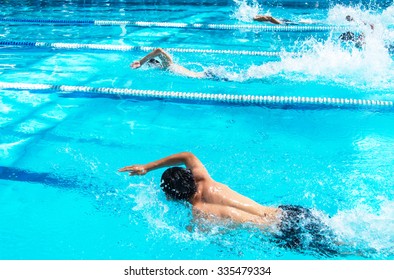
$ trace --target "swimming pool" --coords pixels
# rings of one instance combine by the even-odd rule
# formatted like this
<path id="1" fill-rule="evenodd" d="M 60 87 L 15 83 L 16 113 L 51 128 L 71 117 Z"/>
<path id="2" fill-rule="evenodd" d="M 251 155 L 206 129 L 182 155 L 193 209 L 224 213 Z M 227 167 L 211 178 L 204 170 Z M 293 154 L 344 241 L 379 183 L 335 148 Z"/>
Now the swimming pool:
<path id="1" fill-rule="evenodd" d="M 280 248 L 259 232 L 241 228 L 223 233 L 223 228 L 214 226 L 209 232 L 188 231 L 191 213 L 188 207 L 166 200 L 158 186 L 162 170 L 155 171 L 143 177 L 130 177 L 117 172 L 118 168 L 133 163 L 144 163 L 172 153 L 189 149 L 203 161 L 213 178 L 265 205 L 296 204 L 317 209 L 343 241 L 352 244 L 353 253 L 345 259 L 393 259 L 394 151 L 393 79 L 394 75 L 393 56 L 385 47 L 393 40 L 394 7 L 390 1 L 378 5 L 351 6 L 344 0 L 340 6 L 333 1 L 262 1 L 259 6 L 254 2 L 207 0 L 194 4 L 184 1 L 10 1 L 2 5 L 0 29 L 1 43 L 0 88 L 0 259 L 318 259 L 327 257 L 309 251 L 299 252 Z M 197 71 L 211 66 L 231 81 L 219 81 L 192 79 L 149 68 L 131 70 L 129 64 L 147 53 L 142 47 L 170 48 L 176 62 Z M 368 44 L 362 50 L 336 42 L 346 23 L 342 20 L 350 12 L 374 23 L 375 32 L 365 29 Z M 289 26 L 287 30 L 261 23 L 250 22 L 250 15 L 259 11 L 305 23 Z M 141 26 L 135 22 L 183 22 L 187 27 Z M 216 24 L 211 28 L 196 28 L 192 24 Z M 138 46 L 132 50 L 118 49 L 113 46 Z M 99 20 L 112 22 L 104 25 L 94 24 Z M 131 21 L 120 24 L 113 21 Z"/>

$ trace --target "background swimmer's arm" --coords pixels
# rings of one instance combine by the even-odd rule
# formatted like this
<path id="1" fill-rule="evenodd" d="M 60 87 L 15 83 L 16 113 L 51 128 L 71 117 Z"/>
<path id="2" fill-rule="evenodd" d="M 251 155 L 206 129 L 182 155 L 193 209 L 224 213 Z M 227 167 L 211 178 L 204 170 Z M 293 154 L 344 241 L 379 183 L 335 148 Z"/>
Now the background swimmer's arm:
<path id="1" fill-rule="evenodd" d="M 365 25 L 369 25 L 372 31 L 373 29 L 374 31 L 374 24 L 368 24 L 364 22 Z"/>
<path id="2" fill-rule="evenodd" d="M 165 167 L 183 164 L 189 169 L 191 170 L 196 181 L 211 178 L 201 162 L 196 156 L 189 152 L 181 152 L 183 153 L 174 154 L 164 158 L 142 165 L 133 165 L 124 167 L 118 170 L 121 172 L 129 172 L 129 176 L 138 175 L 144 175 L 149 172 L 153 170 Z"/>
<path id="3" fill-rule="evenodd" d="M 364 25 L 370 25 L 368 26 L 372 29 L 370 30 L 374 30 L 374 24 L 369 23 L 365 22 L 367 21 L 361 20 Z"/>
<path id="4" fill-rule="evenodd" d="M 255 21 L 266 22 L 268 21 L 269 22 L 276 24 L 282 24 L 282 22 L 275 18 L 271 16 L 265 15 L 258 15 L 253 18 Z"/>
<path id="5" fill-rule="evenodd" d="M 142 66 L 144 64 L 151 59 L 156 57 L 159 56 L 162 61 L 163 65 L 165 68 L 169 67 L 172 63 L 172 59 L 165 51 L 160 48 L 158 48 L 156 49 L 141 59 L 141 60 L 133 62 L 130 66 L 130 67 L 134 68 L 138 68 Z"/>

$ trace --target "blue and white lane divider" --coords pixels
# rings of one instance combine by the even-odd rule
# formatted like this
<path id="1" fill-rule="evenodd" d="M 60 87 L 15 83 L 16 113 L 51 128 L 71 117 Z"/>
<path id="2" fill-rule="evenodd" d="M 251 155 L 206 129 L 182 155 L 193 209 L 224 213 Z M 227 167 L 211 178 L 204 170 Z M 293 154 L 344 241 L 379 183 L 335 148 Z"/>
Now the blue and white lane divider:
<path id="1" fill-rule="evenodd" d="M 227 103 L 241 105 L 257 105 L 277 107 L 285 106 L 302 107 L 307 106 L 320 107 L 351 108 L 371 108 L 375 109 L 382 108 L 388 108 L 392 109 L 394 105 L 392 101 L 371 100 L 359 99 L 320 97 L 283 96 L 240 95 L 232 94 L 215 94 L 209 93 L 187 92 L 164 91 L 156 90 L 142 90 L 123 88 L 92 87 L 86 86 L 73 86 L 46 84 L 14 83 L 0 82 L 0 89 L 15 90 L 22 90 L 52 92 L 60 92 L 64 94 L 71 93 L 84 93 L 110 95 L 160 99 L 163 98 L 173 100 L 186 100 L 198 102 L 207 101 L 219 103 Z"/>
<path id="2" fill-rule="evenodd" d="M 0 41 L 0 46 L 12 46 L 35 47 L 47 48 L 60 49 L 72 49 L 76 50 L 81 49 L 97 50 L 130 52 L 131 51 L 151 51 L 157 48 L 156 47 L 134 46 L 121 45 L 99 44 L 91 44 L 69 43 L 63 43 L 59 42 L 55 43 L 40 42 L 22 41 Z M 182 48 L 162 48 L 167 51 L 177 53 L 199 53 L 220 54 L 243 55 L 257 56 L 276 57 L 280 56 L 280 52 L 257 51 L 237 50 L 224 50 L 204 49 Z"/>
<path id="3" fill-rule="evenodd" d="M 41 24 L 86 25 L 108 26 L 115 25 L 125 25 L 137 27 L 146 27 L 169 28 L 199 29 L 228 30 L 236 30 L 243 29 L 270 32 L 278 31 L 279 32 L 287 32 L 291 31 L 302 32 L 310 32 L 333 31 L 331 30 L 340 31 L 347 30 L 351 27 L 347 26 L 323 25 L 274 25 L 252 24 L 213 24 L 187 23 L 165 22 L 156 22 L 134 21 L 124 21 L 102 20 L 70 20 L 48 19 L 35 19 L 13 18 L 0 18 L 0 22 L 18 23 Z"/>

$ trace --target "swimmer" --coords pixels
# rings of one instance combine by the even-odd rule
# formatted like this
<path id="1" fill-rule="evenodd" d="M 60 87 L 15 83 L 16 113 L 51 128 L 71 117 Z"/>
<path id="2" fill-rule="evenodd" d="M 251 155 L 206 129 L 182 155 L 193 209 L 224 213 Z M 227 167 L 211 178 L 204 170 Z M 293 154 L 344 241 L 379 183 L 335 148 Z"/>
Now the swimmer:
<path id="1" fill-rule="evenodd" d="M 278 19 L 268 15 L 256 15 L 253 19 L 254 21 L 265 22 L 270 22 L 274 24 L 297 24 L 289 20 L 285 19 Z"/>
<path id="2" fill-rule="evenodd" d="M 253 19 L 253 20 L 261 22 L 270 22 L 274 24 L 284 24 L 280 20 L 268 15 L 256 15 Z"/>
<path id="3" fill-rule="evenodd" d="M 348 22 L 355 22 L 354 18 L 352 16 L 348 15 L 345 17 Z M 369 24 L 370 27 L 372 31 L 373 29 L 374 31 L 374 26 L 373 24 Z M 368 23 L 367 23 L 363 21 L 362 22 L 364 25 L 368 25 Z"/>
<path id="4" fill-rule="evenodd" d="M 364 47 L 365 47 L 366 43 L 365 38 L 365 34 L 362 32 L 358 33 L 350 32 L 352 31 L 348 31 L 343 33 L 339 36 L 339 40 L 346 42 L 354 42 L 355 46 L 355 47 L 360 49 Z M 356 22 L 354 18 L 352 16 L 348 15 L 344 18 L 349 22 Z M 369 24 L 370 27 L 372 31 L 374 30 L 374 26 L 373 24 Z M 361 21 L 364 25 L 368 25 L 366 22 L 362 21 Z"/>
<path id="5" fill-rule="evenodd" d="M 169 71 L 175 74 L 192 78 L 202 79 L 206 79 L 219 80 L 227 81 L 229 79 L 220 77 L 211 70 L 201 71 L 203 72 L 198 72 L 192 71 L 180 65 L 174 63 L 170 55 L 160 48 L 158 48 L 153 51 L 141 59 L 133 62 L 130 67 L 134 69 L 139 68 L 146 63 L 150 66 Z"/>
<path id="6" fill-rule="evenodd" d="M 132 165 L 121 168 L 118 172 L 129 172 L 129 176 L 144 175 L 153 170 L 176 165 L 185 165 L 186 168 L 174 167 L 169 168 L 162 174 L 160 186 L 168 199 L 189 203 L 192 207 L 193 218 L 197 221 L 201 220 L 212 221 L 226 221 L 236 224 L 250 225 L 261 229 L 265 232 L 272 233 L 278 243 L 285 248 L 298 249 L 315 249 L 326 254 L 337 254 L 336 250 L 332 247 L 335 242 L 333 233 L 323 221 L 313 214 L 311 210 L 300 206 L 284 205 L 276 207 L 263 206 L 255 201 L 236 192 L 227 186 L 212 179 L 208 172 L 200 160 L 190 152 L 182 152 L 145 164 Z"/>
<path id="7" fill-rule="evenodd" d="M 359 48 L 360 49 L 364 47 L 366 43 L 365 41 L 365 37 L 364 33 L 356 34 L 352 32 L 348 31 L 344 33 L 343 33 L 339 36 L 339 40 L 343 41 L 344 42 L 354 42 L 355 47 Z"/>
<path id="8" fill-rule="evenodd" d="M 352 31 L 348 31 L 343 33 L 339 36 L 339 38 L 340 40 L 346 42 L 354 42 L 356 47 L 360 49 L 364 47 L 365 47 L 366 43 L 365 38 L 365 34 L 362 32 L 358 33 L 350 32 Z M 348 15 L 344 18 L 349 22 L 356 22 L 356 21 L 352 16 Z M 369 24 L 363 21 L 360 21 L 365 25 L 369 25 L 372 31 L 374 30 L 374 26 L 373 24 Z"/>

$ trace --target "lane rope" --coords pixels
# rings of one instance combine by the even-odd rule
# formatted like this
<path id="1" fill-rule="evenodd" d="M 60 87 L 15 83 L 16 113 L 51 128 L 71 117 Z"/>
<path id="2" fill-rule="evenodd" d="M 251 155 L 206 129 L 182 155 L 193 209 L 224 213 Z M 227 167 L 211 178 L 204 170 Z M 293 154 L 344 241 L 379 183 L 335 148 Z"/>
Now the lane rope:
<path id="1" fill-rule="evenodd" d="M 25 41 L 0 41 L 0 46 L 12 46 L 35 47 L 42 48 L 65 49 L 72 49 L 76 50 L 81 49 L 100 50 L 111 51 L 120 51 L 124 52 L 137 51 L 152 51 L 158 47 L 136 46 L 119 45 L 103 44 L 91 44 L 69 43 L 64 43 L 60 42 L 54 43 L 41 42 Z M 221 54 L 244 55 L 257 56 L 276 57 L 280 56 L 281 52 L 258 51 L 238 50 L 224 50 L 204 49 L 182 48 L 162 48 L 167 51 L 177 53 L 198 53 Z"/>
<path id="2" fill-rule="evenodd" d="M 348 30 L 355 27 L 348 26 L 324 25 L 275 25 L 249 24 L 214 24 L 186 23 L 166 22 L 132 21 L 96 20 L 75 20 L 53 19 L 40 19 L 18 18 L 0 18 L 0 22 L 17 23 L 44 24 L 83 25 L 109 26 L 118 25 L 125 25 L 137 27 L 177 28 L 192 29 L 201 29 L 224 30 L 237 30 L 241 29 L 254 30 L 268 32 L 308 32 L 339 31 Z"/>
<path id="3" fill-rule="evenodd" d="M 206 101 L 244 105 L 283 106 L 289 105 L 301 107 L 306 105 L 318 107 L 322 106 L 340 108 L 394 108 L 393 101 L 370 100 L 362 99 L 319 97 L 287 96 L 269 96 L 255 95 L 219 94 L 192 92 L 183 92 L 152 90 L 143 90 L 124 88 L 93 87 L 85 86 L 74 86 L 46 84 L 18 83 L 14 83 L 0 82 L 0 89 L 15 90 L 43 91 L 48 92 L 57 91 L 65 94 L 78 92 L 81 93 L 86 93 L 110 95 L 138 97 L 155 99 L 162 98 L 174 100 Z"/>

